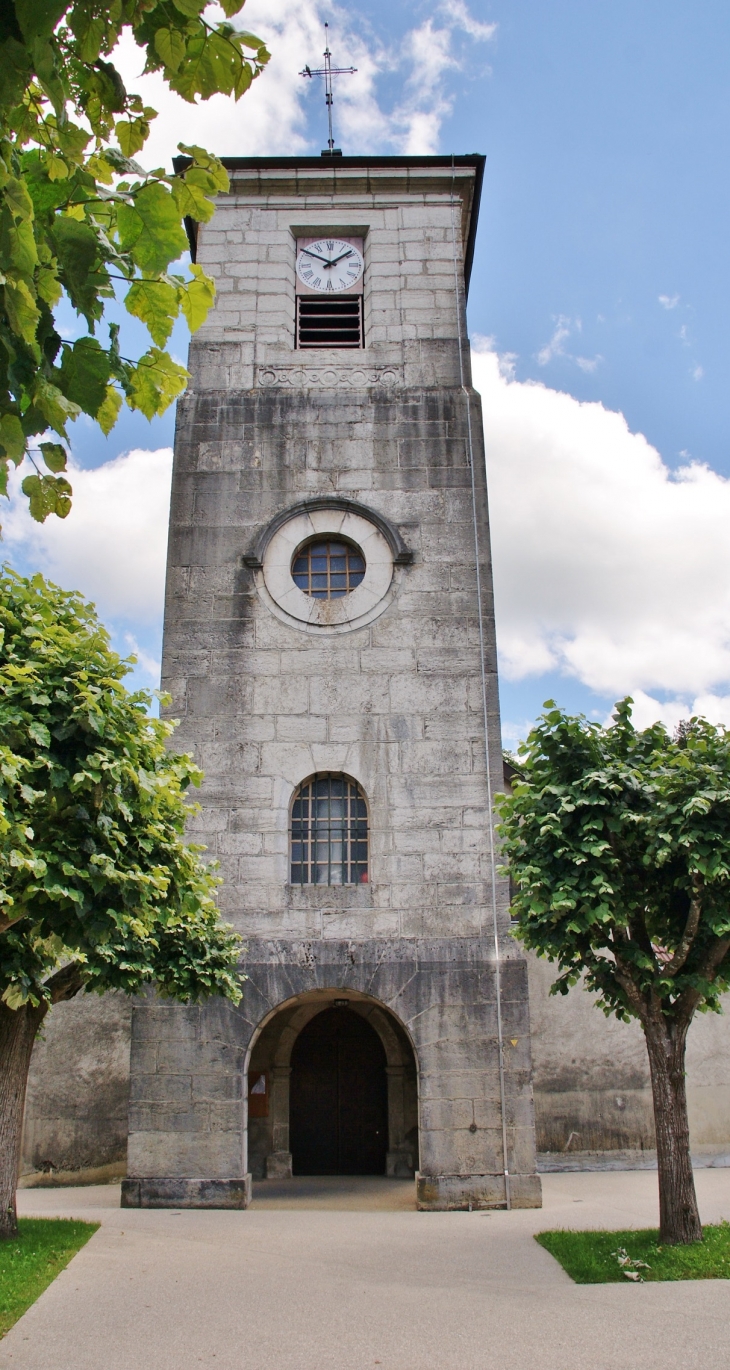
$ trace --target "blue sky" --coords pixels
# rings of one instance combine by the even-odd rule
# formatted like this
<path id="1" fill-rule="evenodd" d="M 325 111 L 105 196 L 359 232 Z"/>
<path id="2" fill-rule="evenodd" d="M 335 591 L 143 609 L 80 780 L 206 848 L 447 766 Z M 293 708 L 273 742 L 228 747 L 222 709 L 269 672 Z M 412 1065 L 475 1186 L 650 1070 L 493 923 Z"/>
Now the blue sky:
<path id="1" fill-rule="evenodd" d="M 321 54 L 320 23 L 328 17 L 335 60 L 359 66 L 358 78 L 342 78 L 335 103 L 337 142 L 347 151 L 485 152 L 488 159 L 469 307 L 471 336 L 502 359 L 485 358 L 482 370 L 497 555 L 513 504 L 522 510 L 533 559 L 503 561 L 497 578 L 499 635 L 507 645 L 501 702 L 515 738 L 549 695 L 602 718 L 623 689 L 640 690 L 669 720 L 701 699 L 730 723 L 730 609 L 725 601 L 722 523 L 730 466 L 728 434 L 730 186 L 728 182 L 730 10 L 726 3 L 580 0 L 417 3 L 371 3 L 365 19 L 354 5 L 287 0 L 248 0 L 245 24 L 269 35 L 276 62 L 235 109 L 219 101 L 196 115 L 149 86 L 146 95 L 160 111 L 150 153 L 155 164 L 181 135 L 225 153 L 317 152 L 327 138 L 322 91 L 299 80 L 297 70 Z M 588 568 L 582 604 L 570 599 L 583 565 L 568 567 L 548 607 L 536 607 L 525 652 L 511 651 L 518 618 L 524 638 L 530 594 L 550 576 L 564 509 L 567 529 L 590 525 L 591 506 L 573 500 L 576 484 L 597 478 L 586 442 L 601 448 L 601 499 L 619 526 L 630 509 L 633 540 L 605 538 L 601 563 Z M 76 425 L 72 447 L 78 465 L 90 469 L 133 448 L 156 450 L 172 444 L 173 413 L 153 423 L 127 413 L 106 442 L 90 424 Z M 152 663 L 159 653 L 160 611 L 97 595 L 122 644 L 134 637 Z M 573 453 L 551 486 L 552 534 L 545 540 L 525 511 L 524 489 L 558 446 Z M 10 527 L 9 554 L 94 586 L 93 574 L 36 538 L 24 539 L 21 516 Z M 624 603 L 596 608 L 614 568 L 631 570 Z M 715 596 L 692 644 L 692 605 L 710 584 Z M 671 638 L 675 619 L 682 628 L 672 652 L 641 654 L 640 641 Z M 518 482 L 510 432 L 534 451 Z M 673 473 L 695 462 L 710 472 L 676 485 Z M 187 336 L 178 327 L 171 347 L 184 360 Z M 649 459 L 635 435 L 643 435 L 661 458 Z M 127 51 L 123 70 L 131 83 L 136 56 Z M 615 415 L 624 415 L 626 436 L 616 427 Z M 687 655 L 705 664 L 685 670 Z M 511 593 L 522 577 L 519 606 Z"/>

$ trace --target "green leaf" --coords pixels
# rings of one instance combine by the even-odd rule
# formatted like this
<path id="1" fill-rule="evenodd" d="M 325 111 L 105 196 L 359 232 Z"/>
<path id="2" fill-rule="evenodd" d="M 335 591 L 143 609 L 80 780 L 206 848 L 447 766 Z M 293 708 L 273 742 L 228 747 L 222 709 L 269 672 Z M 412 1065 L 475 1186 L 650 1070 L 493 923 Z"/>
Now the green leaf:
<path id="1" fill-rule="evenodd" d="M 62 477 L 58 477 L 33 474 L 25 478 L 21 488 L 28 498 L 31 515 L 35 521 L 42 523 L 51 512 L 61 518 L 65 518 L 70 513 L 72 488 L 67 480 Z"/>
<path id="2" fill-rule="evenodd" d="M 59 64 L 57 47 L 50 42 L 36 39 L 32 46 L 32 52 L 36 78 L 41 88 L 52 104 L 58 121 L 63 121 L 65 113 L 65 106 L 70 94 L 69 75 L 68 69 Z"/>
<path id="3" fill-rule="evenodd" d="M 81 412 L 80 406 L 70 400 L 55 386 L 46 380 L 40 372 L 35 379 L 32 391 L 32 396 L 34 404 L 48 424 L 62 436 L 66 437 L 65 424 L 70 420 L 75 420 Z"/>
<path id="4" fill-rule="evenodd" d="M 28 733 L 32 740 L 42 747 L 46 748 L 50 745 L 51 737 L 47 726 L 39 720 L 32 720 L 28 728 Z"/>
<path id="5" fill-rule="evenodd" d="M 246 31 L 237 30 L 235 36 L 239 43 L 248 48 L 256 51 L 258 61 L 264 64 L 270 60 L 270 54 L 267 49 L 264 41 L 258 37 Z"/>
<path id="6" fill-rule="evenodd" d="M 22 461 L 26 446 L 26 439 L 19 416 L 12 413 L 4 413 L 0 419 L 0 443 L 5 454 L 9 458 L 17 465 Z"/>
<path id="7" fill-rule="evenodd" d="M 18 23 L 26 40 L 30 42 L 33 38 L 50 38 L 58 22 L 68 7 L 68 0 L 15 0 L 14 7 Z"/>
<path id="8" fill-rule="evenodd" d="M 22 98 L 24 90 L 32 74 L 32 62 L 26 46 L 10 36 L 5 42 L 0 43 L 0 108 L 8 110 L 17 105 Z"/>
<path id="9" fill-rule="evenodd" d="M 154 46 L 157 53 L 167 68 L 171 71 L 177 71 L 185 55 L 185 40 L 183 36 L 178 30 L 163 27 L 156 30 L 154 38 Z"/>
<path id="10" fill-rule="evenodd" d="M 30 989 L 25 985 L 15 982 L 11 982 L 4 990 L 1 997 L 3 1003 L 5 1003 L 10 1010 L 16 1011 L 22 1007 L 27 1003 L 31 996 Z"/>
<path id="11" fill-rule="evenodd" d="M 95 63 L 100 54 L 106 31 L 106 25 L 103 18 L 98 17 L 91 18 L 80 40 L 79 47 L 79 55 L 82 61 L 91 64 Z"/>
<path id="12" fill-rule="evenodd" d="M 131 157 L 143 147 L 149 135 L 149 122 L 146 118 L 142 117 L 131 121 L 117 120 L 115 130 L 122 153 L 127 158 Z"/>
<path id="13" fill-rule="evenodd" d="M 21 275 L 29 279 L 28 283 L 31 283 L 35 267 L 38 263 L 38 257 L 32 222 L 30 219 L 21 219 L 16 224 L 4 209 L 0 221 L 0 259 L 5 272 Z"/>
<path id="14" fill-rule="evenodd" d="M 166 282 L 142 279 L 134 281 L 125 299 L 125 305 L 128 311 L 146 324 L 153 340 L 158 346 L 163 347 L 171 333 L 175 320 L 178 316 L 180 305 L 177 289 Z"/>
<path id="15" fill-rule="evenodd" d="M 9 177 L 3 188 L 3 200 L 11 214 L 15 217 L 26 219 L 32 219 L 34 215 L 33 202 L 25 184 L 20 180 L 14 177 Z"/>
<path id="16" fill-rule="evenodd" d="M 117 420 L 122 404 L 122 398 L 118 390 L 113 385 L 108 385 L 104 399 L 96 414 L 96 419 L 105 435 L 111 431 Z"/>
<path id="17" fill-rule="evenodd" d="M 99 264 L 99 234 L 88 224 L 67 215 L 56 216 L 49 236 L 59 263 L 59 277 L 68 294 L 74 307 L 90 321 L 101 316 L 102 308 L 98 295 L 99 285 L 107 278 L 105 273 L 99 274 L 96 270 Z"/>
<path id="18" fill-rule="evenodd" d="M 181 224 L 179 212 L 171 194 L 160 183 L 152 183 L 144 186 L 135 196 L 133 205 L 120 204 L 118 211 L 118 224 L 122 249 L 130 252 L 135 263 L 143 271 L 155 274 L 164 272 L 170 263 L 180 257 L 187 249 L 187 237 Z"/>
<path id="19" fill-rule="evenodd" d="M 215 282 L 205 274 L 199 264 L 190 263 L 190 269 L 194 276 L 194 280 L 179 288 L 182 309 L 191 332 L 195 332 L 205 320 L 215 298 Z"/>
<path id="20" fill-rule="evenodd" d="M 67 460 L 67 451 L 59 444 L 45 442 L 41 442 L 40 447 L 46 465 L 50 471 L 56 474 L 62 471 L 66 470 Z"/>
<path id="21" fill-rule="evenodd" d="M 182 14 L 191 18 L 197 18 L 205 7 L 207 0 L 173 0 L 175 8 Z"/>
<path id="22" fill-rule="evenodd" d="M 249 88 L 254 78 L 254 70 L 248 62 L 242 62 L 240 69 L 234 78 L 232 90 L 235 99 L 238 100 Z"/>
<path id="23" fill-rule="evenodd" d="M 172 401 L 184 390 L 189 374 L 186 369 L 174 362 L 167 354 L 154 346 L 141 359 L 129 376 L 130 392 L 127 400 L 131 408 L 140 410 L 149 419 L 163 413 Z"/>
<path id="24" fill-rule="evenodd" d="M 100 155 L 92 154 L 86 161 L 86 169 L 96 180 L 100 181 L 105 185 L 113 185 L 115 170 L 111 162 L 105 157 Z"/>
<path id="25" fill-rule="evenodd" d="M 48 176 L 51 181 L 58 181 L 67 180 L 70 175 L 70 170 L 66 162 L 60 156 L 49 156 L 46 161 L 46 171 Z"/>
<path id="26" fill-rule="evenodd" d="M 60 300 L 62 293 L 62 288 L 54 268 L 50 266 L 41 266 L 36 275 L 36 286 L 37 296 L 52 308 Z"/>
<path id="27" fill-rule="evenodd" d="M 181 216 L 188 215 L 198 221 L 207 222 L 213 215 L 215 207 L 209 196 L 217 195 L 217 189 L 213 175 L 205 169 L 193 167 L 185 174 L 184 178 L 175 177 L 172 182 L 172 192 Z"/>
<path id="28" fill-rule="evenodd" d="M 230 187 L 230 181 L 226 170 L 219 158 L 207 153 L 204 149 L 196 145 L 186 145 L 179 142 L 178 146 L 179 150 L 191 158 L 194 164 L 185 174 L 185 179 L 196 169 L 201 168 L 210 174 L 213 179 L 213 184 L 216 191 L 227 192 Z"/>
<path id="29" fill-rule="evenodd" d="M 65 157 L 74 162 L 82 162 L 84 151 L 90 140 L 91 135 L 82 128 L 66 119 L 58 128 L 58 140 L 61 150 Z"/>
<path id="30" fill-rule="evenodd" d="M 105 399 L 111 372 L 110 357 L 94 338 L 84 337 L 71 344 L 64 344 L 60 375 L 65 396 L 83 411 L 92 417 L 96 417 Z"/>
<path id="31" fill-rule="evenodd" d="M 36 330 L 40 319 L 40 312 L 26 283 L 22 280 L 14 282 L 8 279 L 4 285 L 5 307 L 11 330 L 31 346 L 35 343 Z"/>
<path id="32" fill-rule="evenodd" d="M 218 33 L 203 31 L 188 40 L 185 59 L 178 72 L 170 78 L 170 86 L 189 102 L 193 102 L 197 94 L 206 100 L 216 93 L 230 94 L 241 74 L 243 59 L 231 41 Z"/>

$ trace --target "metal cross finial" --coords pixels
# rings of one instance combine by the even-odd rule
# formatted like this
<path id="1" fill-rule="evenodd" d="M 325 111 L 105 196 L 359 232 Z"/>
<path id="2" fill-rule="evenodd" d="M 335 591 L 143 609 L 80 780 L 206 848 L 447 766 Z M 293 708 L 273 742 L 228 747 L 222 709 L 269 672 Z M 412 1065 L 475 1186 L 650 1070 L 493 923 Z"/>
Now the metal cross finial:
<path id="1" fill-rule="evenodd" d="M 312 70 L 307 65 L 299 74 L 304 77 L 324 77 L 325 81 L 326 101 L 328 116 L 329 137 L 328 142 L 328 152 L 329 156 L 336 155 L 340 151 L 334 147 L 332 112 L 333 99 L 332 80 L 333 75 L 348 74 L 353 74 L 358 70 L 354 67 L 346 68 L 332 68 L 328 39 L 328 23 L 324 24 L 326 45 L 324 54 L 325 64 L 324 68 Z"/>

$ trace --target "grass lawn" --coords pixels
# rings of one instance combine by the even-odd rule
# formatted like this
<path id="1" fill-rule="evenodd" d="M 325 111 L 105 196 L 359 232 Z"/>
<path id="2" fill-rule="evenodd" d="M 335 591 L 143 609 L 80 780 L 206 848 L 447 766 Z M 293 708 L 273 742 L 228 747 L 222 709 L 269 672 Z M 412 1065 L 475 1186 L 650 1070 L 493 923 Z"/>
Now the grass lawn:
<path id="1" fill-rule="evenodd" d="M 537 1234 L 535 1239 L 555 1257 L 573 1280 L 581 1284 L 637 1281 L 658 1281 L 730 1278 L 730 1221 L 704 1228 L 704 1241 L 686 1246 L 661 1246 L 657 1229 L 618 1231 L 549 1231 Z"/>
<path id="2" fill-rule="evenodd" d="M 26 1218 L 19 1220 L 19 1235 L 17 1239 L 0 1242 L 0 1336 L 1 1338 L 66 1266 L 74 1255 L 89 1239 L 100 1224 L 65 1219 Z"/>

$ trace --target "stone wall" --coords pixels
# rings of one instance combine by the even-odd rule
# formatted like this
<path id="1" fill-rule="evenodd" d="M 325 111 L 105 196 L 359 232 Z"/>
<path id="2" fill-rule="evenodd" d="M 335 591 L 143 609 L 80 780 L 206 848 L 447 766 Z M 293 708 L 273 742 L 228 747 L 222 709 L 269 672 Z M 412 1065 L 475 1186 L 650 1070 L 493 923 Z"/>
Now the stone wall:
<path id="1" fill-rule="evenodd" d="M 624 1153 L 624 1163 L 632 1164 L 632 1155 L 655 1147 L 652 1100 L 646 1051 L 640 1025 L 605 1017 L 593 997 L 577 986 L 566 997 L 549 995 L 556 968 L 529 954 L 528 959 L 533 1046 L 535 1118 L 538 1153 L 567 1158 L 584 1153 Z M 689 1031 L 687 1053 L 687 1086 L 692 1152 L 698 1159 L 730 1154 L 730 1016 L 698 1013 Z"/>
<path id="2" fill-rule="evenodd" d="M 591 997 L 577 987 L 565 998 L 548 996 L 554 968 L 528 954 L 537 1151 L 556 1165 L 595 1163 L 597 1151 L 620 1164 L 636 1164 L 637 1153 L 653 1149 L 653 1118 L 645 1049 L 639 1027 L 604 1018 Z M 31 1067 L 23 1152 L 23 1184 L 96 1182 L 126 1173 L 131 1004 L 121 996 L 83 996 L 53 1009 L 35 1049 Z M 688 1038 L 688 1092 L 693 1154 L 708 1160 L 730 1154 L 730 1016 L 697 1015 Z M 280 1148 L 268 1134 L 252 1144 L 254 1177 L 266 1171 L 266 1158 Z M 225 1088 L 242 1101 L 242 1080 L 230 1079 Z"/>
<path id="3" fill-rule="evenodd" d="M 21 1172 L 23 1186 L 50 1183 L 96 1183 L 126 1174 L 128 1116 L 131 1003 L 125 996 L 112 993 L 102 996 L 84 994 L 54 1007 L 47 1017 L 33 1052 L 26 1105 Z"/>

